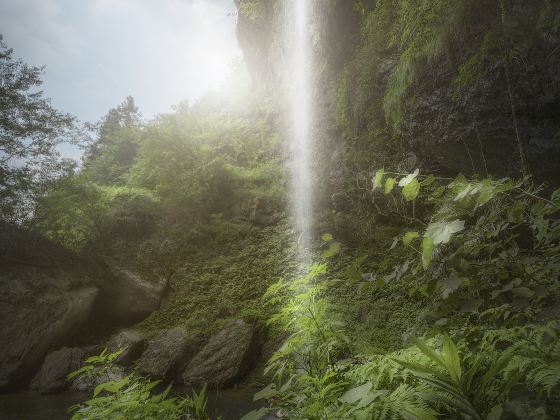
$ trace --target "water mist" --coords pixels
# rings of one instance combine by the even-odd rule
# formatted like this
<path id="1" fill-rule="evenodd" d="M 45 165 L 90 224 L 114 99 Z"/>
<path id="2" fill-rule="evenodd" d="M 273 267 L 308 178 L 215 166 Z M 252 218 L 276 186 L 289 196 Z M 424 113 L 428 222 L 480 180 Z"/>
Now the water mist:
<path id="1" fill-rule="evenodd" d="M 312 41 L 310 32 L 311 6 L 312 0 L 289 0 L 286 5 L 286 46 L 288 70 L 286 83 L 289 97 L 288 99 L 291 119 L 291 141 L 290 146 L 292 157 L 292 179 L 295 225 L 298 238 L 298 253 L 303 270 L 310 264 L 310 226 L 312 210 L 311 205 L 313 196 L 311 174 L 311 158 L 313 115 Z"/>

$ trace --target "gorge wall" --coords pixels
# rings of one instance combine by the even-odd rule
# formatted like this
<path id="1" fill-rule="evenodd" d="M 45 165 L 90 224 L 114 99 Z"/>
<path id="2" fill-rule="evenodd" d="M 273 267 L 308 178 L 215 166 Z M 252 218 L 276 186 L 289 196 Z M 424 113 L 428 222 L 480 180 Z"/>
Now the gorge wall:
<path id="1" fill-rule="evenodd" d="M 337 207 L 331 196 L 345 188 L 345 193 L 352 191 L 355 199 L 362 194 L 355 185 L 373 169 L 384 166 L 404 170 L 416 165 L 425 171 L 454 175 L 460 172 L 467 176 L 521 176 L 523 172 L 519 151 L 521 144 L 528 171 L 537 182 L 552 178 L 557 180 L 560 161 L 560 75 L 557 70 L 560 65 L 560 7 L 557 3 L 543 0 L 533 2 L 484 0 L 484 5 L 469 0 L 433 1 L 407 5 L 392 1 L 334 1 L 315 1 L 315 24 L 310 30 L 315 41 L 318 116 L 316 135 L 317 181 L 324 203 Z M 281 43 L 283 26 L 281 1 L 236 0 L 239 9 L 238 39 L 254 82 L 264 92 L 272 92 L 283 83 L 289 83 L 289 75 L 281 77 L 285 45 Z"/>

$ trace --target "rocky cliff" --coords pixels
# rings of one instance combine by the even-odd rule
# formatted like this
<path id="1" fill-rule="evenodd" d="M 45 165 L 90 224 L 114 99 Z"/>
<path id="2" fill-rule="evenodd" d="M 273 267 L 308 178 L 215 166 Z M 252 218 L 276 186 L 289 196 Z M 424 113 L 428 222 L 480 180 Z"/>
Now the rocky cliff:
<path id="1" fill-rule="evenodd" d="M 310 29 L 315 40 L 316 101 L 318 109 L 316 153 L 321 162 L 317 168 L 321 183 L 330 178 L 329 195 L 338 192 L 345 185 L 356 184 L 363 173 L 384 165 L 406 170 L 406 159 L 413 155 L 414 162 L 425 170 L 445 174 L 520 176 L 524 173 L 519 151 L 522 147 L 527 171 L 538 181 L 558 177 L 560 162 L 560 54 L 559 5 L 543 0 L 529 3 L 519 1 L 501 2 L 485 0 L 479 4 L 465 1 L 441 2 L 425 2 L 423 8 L 409 8 L 401 3 L 335 0 L 327 2 L 315 1 L 314 23 Z M 236 0 L 239 10 L 238 35 L 250 72 L 257 84 L 273 88 L 283 82 L 289 83 L 289 74 L 280 81 L 281 67 L 287 46 L 282 44 L 282 31 L 290 28 L 280 24 L 282 13 L 278 2 Z M 407 27 L 413 21 L 417 27 Z"/>
<path id="2" fill-rule="evenodd" d="M 114 331 L 121 326 L 138 322 L 158 308 L 163 294 L 165 282 L 158 280 L 149 280 L 131 271 L 108 264 L 87 260 L 52 242 L 42 236 L 5 223 L 0 223 L 0 339 L 3 346 L 0 356 L 0 391 L 12 391 L 26 386 L 41 366 L 46 355 L 64 346 L 82 344 Z"/>

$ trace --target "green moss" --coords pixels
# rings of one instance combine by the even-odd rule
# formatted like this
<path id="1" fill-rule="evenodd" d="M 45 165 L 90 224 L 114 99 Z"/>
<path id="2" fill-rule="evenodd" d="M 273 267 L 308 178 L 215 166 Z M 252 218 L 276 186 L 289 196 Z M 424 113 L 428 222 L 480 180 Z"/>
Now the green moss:
<path id="1" fill-rule="evenodd" d="M 260 298 L 270 284 L 282 277 L 290 277 L 294 271 L 294 250 L 291 244 L 291 236 L 286 226 L 282 224 L 278 226 L 262 229 L 254 228 L 235 230 L 231 229 L 228 235 L 214 236 L 213 241 L 199 248 L 197 252 L 187 256 L 171 279 L 171 294 L 162 308 L 154 313 L 138 326 L 148 333 L 178 326 L 182 326 L 195 335 L 207 335 L 221 326 L 230 319 L 242 317 L 263 320 L 268 316 L 261 304 Z M 215 222 L 215 227 L 223 226 L 223 222 Z"/>
<path id="2" fill-rule="evenodd" d="M 329 298 L 335 311 L 340 315 L 345 324 L 345 332 L 350 339 L 353 354 L 367 354 L 382 353 L 401 349 L 410 343 L 410 338 L 422 334 L 429 327 L 423 314 L 432 307 L 430 299 L 409 295 L 407 282 L 392 280 L 386 284 L 382 281 L 377 281 L 393 270 L 395 265 L 402 263 L 403 252 L 398 250 L 389 251 L 394 235 L 398 228 L 378 225 L 370 233 L 374 239 L 368 247 L 346 248 L 330 262 L 329 279 L 340 279 L 329 291 Z M 373 281 L 364 281 L 362 275 L 367 277 L 371 274 Z"/>

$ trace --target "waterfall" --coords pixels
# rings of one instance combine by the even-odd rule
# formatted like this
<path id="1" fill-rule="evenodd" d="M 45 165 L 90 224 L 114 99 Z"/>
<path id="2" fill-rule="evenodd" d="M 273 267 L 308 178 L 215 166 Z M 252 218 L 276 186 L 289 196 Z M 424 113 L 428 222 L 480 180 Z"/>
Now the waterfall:
<path id="1" fill-rule="evenodd" d="M 310 224 L 312 212 L 312 200 L 313 196 L 310 165 L 313 130 L 313 109 L 312 40 L 310 31 L 311 15 L 311 0 L 288 0 L 287 5 L 288 9 L 286 15 L 286 47 L 288 62 L 288 70 L 286 84 L 288 88 L 291 125 L 292 181 L 294 203 L 293 207 L 296 231 L 298 236 L 298 251 L 303 270 L 310 264 Z"/>

